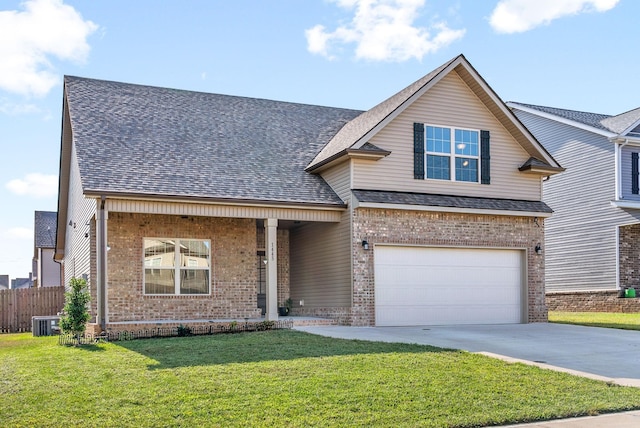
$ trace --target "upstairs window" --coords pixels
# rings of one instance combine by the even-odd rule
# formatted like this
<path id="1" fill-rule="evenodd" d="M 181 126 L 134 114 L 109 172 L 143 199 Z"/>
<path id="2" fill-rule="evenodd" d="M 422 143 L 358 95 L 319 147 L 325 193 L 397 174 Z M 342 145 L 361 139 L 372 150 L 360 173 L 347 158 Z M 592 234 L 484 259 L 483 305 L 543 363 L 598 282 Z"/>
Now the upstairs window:
<path id="1" fill-rule="evenodd" d="M 436 179 L 469 182 L 479 182 L 479 171 L 480 131 L 427 125 L 425 129 L 425 142 L 426 146 L 425 155 L 426 172 L 425 177 L 429 179 Z"/>
<path id="2" fill-rule="evenodd" d="M 201 295 L 210 293 L 210 283 L 211 249 L 209 240 L 160 238 L 144 238 L 144 295 Z"/>

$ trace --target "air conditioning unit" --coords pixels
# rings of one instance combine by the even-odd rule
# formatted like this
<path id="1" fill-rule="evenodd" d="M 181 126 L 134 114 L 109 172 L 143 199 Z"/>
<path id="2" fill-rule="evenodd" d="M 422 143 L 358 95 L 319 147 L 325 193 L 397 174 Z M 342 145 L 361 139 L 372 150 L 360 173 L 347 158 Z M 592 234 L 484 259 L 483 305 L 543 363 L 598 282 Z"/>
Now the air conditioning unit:
<path id="1" fill-rule="evenodd" d="M 32 330 L 33 336 L 50 336 L 59 333 L 59 328 L 60 316 L 32 316 Z"/>

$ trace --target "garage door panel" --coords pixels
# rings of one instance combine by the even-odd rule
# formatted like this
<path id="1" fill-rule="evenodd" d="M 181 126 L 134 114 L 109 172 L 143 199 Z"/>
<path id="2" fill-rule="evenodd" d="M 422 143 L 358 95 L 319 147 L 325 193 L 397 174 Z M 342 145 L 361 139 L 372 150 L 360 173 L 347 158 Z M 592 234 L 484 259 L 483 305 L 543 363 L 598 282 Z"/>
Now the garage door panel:
<path id="1" fill-rule="evenodd" d="M 505 316 L 505 307 L 492 305 L 484 306 L 454 305 L 433 305 L 426 307 L 413 307 L 409 308 L 401 306 L 394 307 L 390 307 L 391 311 L 385 311 L 383 316 L 380 320 L 376 320 L 378 325 L 395 326 L 434 325 L 458 325 L 479 324 L 478 320 L 482 320 L 481 323 L 486 324 L 493 324 L 516 323 L 520 323 L 520 307 L 512 307 L 508 318 Z M 464 312 L 465 316 L 460 315 Z M 506 318 L 511 321 L 505 321 Z"/>
<path id="2" fill-rule="evenodd" d="M 376 325 L 427 325 L 489 323 L 519 323 L 522 317 L 522 252 L 518 250 L 376 246 L 374 255 L 375 265 L 375 283 Z"/>

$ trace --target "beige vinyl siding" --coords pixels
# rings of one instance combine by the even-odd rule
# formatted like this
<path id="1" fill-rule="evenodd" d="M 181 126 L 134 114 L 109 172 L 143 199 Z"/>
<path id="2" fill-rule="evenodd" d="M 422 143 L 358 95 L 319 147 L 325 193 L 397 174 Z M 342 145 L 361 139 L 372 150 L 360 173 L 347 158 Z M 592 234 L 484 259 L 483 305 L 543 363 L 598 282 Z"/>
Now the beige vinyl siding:
<path id="1" fill-rule="evenodd" d="M 342 307 L 351 306 L 351 278 L 350 209 L 343 213 L 341 222 L 336 224 L 322 223 L 310 223 L 290 230 L 290 259 L 291 273 L 290 292 L 294 303 L 304 299 L 304 306 L 311 308 Z"/>
<path id="2" fill-rule="evenodd" d="M 60 265 L 53 260 L 54 253 L 55 253 L 54 249 L 48 248 L 39 249 L 40 266 L 38 267 L 42 270 L 38 273 L 38 278 L 39 286 L 43 287 L 60 286 Z"/>
<path id="3" fill-rule="evenodd" d="M 325 181 L 329 184 L 336 193 L 343 201 L 347 202 L 351 195 L 351 161 L 348 160 L 324 171 L 320 174 Z"/>
<path id="4" fill-rule="evenodd" d="M 545 221 L 545 242 L 544 246 L 546 291 L 558 291 L 615 289 L 617 285 L 617 226 L 638 222 L 631 213 L 612 206 L 611 202 L 615 196 L 615 164 L 614 145 L 606 137 L 524 112 L 516 110 L 516 115 L 566 170 L 544 183 L 543 200 L 554 210 L 554 214 Z"/>
<path id="5" fill-rule="evenodd" d="M 313 221 L 326 222 L 336 222 L 340 220 L 343 209 L 329 209 L 277 208 L 250 206 L 209 204 L 187 203 L 155 201 L 143 201 L 116 199 L 107 199 L 106 205 L 107 211 L 172 215 L 184 215 L 212 217 L 253 218 L 259 219 L 270 218 L 277 218 L 283 220 Z"/>
<path id="6" fill-rule="evenodd" d="M 392 151 L 390 155 L 376 162 L 354 160 L 353 188 L 484 197 L 529 200 L 541 200 L 541 184 L 539 176 L 521 173 L 517 170 L 530 156 L 514 139 L 467 86 L 455 72 L 451 72 L 404 111 L 369 141 L 384 150 Z M 413 122 L 475 130 L 489 130 L 491 134 L 491 184 L 467 183 L 444 180 L 422 180 L 413 178 Z"/>
<path id="7" fill-rule="evenodd" d="M 86 275 L 91 285 L 90 270 L 91 244 L 91 229 L 94 222 L 94 218 L 96 211 L 96 201 L 93 199 L 88 199 L 83 196 L 81 181 L 76 154 L 74 145 L 72 145 L 69 191 L 69 201 L 67 211 L 66 240 L 64 262 L 64 279 L 67 286 L 71 277 L 80 277 Z M 87 232 L 90 237 L 84 237 Z M 71 225 L 67 224 L 71 221 Z"/>

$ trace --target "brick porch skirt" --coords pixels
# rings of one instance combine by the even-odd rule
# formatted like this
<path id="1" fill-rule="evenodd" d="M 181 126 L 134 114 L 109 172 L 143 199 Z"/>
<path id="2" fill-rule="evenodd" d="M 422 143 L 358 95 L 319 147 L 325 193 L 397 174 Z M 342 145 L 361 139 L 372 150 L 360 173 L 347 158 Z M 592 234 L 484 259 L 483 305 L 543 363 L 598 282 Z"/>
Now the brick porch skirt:
<path id="1" fill-rule="evenodd" d="M 546 294 L 546 304 L 549 311 L 584 312 L 607 312 L 630 313 L 640 312 L 640 298 L 622 298 L 618 297 L 618 291 L 613 290 L 609 291 L 569 292 L 550 292 Z M 639 294 L 637 289 L 636 295 Z"/>
<path id="2" fill-rule="evenodd" d="M 110 323 L 107 326 L 107 331 L 114 333 L 126 331 L 131 332 L 161 328 L 166 329 L 176 328 L 181 325 L 192 328 L 214 326 L 219 327 L 223 326 L 227 329 L 233 323 L 242 324 L 246 322 L 243 318 L 239 320 L 157 320 L 145 322 L 132 322 Z M 293 326 L 308 326 L 331 325 L 337 324 L 335 320 L 325 318 L 309 317 L 286 316 L 278 318 L 281 320 L 289 320 L 293 322 Z M 101 332 L 100 326 L 93 323 L 89 323 L 86 330 L 86 334 L 97 335 Z M 247 321 L 254 323 L 264 321 L 262 317 L 261 319 L 248 319 Z"/>

